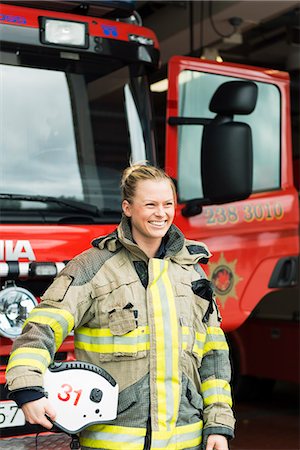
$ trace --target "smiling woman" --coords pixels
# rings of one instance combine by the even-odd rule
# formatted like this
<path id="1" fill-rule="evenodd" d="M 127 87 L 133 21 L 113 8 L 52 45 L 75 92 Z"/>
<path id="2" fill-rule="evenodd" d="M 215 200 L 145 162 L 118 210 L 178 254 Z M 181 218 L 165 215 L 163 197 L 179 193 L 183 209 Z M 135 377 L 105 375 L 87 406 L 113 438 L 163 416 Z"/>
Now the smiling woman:
<path id="1" fill-rule="evenodd" d="M 129 450 L 171 449 L 212 450 L 228 450 L 227 440 L 233 437 L 234 419 L 231 407 L 229 350 L 220 323 L 220 317 L 212 288 L 200 264 L 206 264 L 211 254 L 204 243 L 188 240 L 173 223 L 176 199 L 175 187 L 169 176 L 162 170 L 155 167 L 137 164 L 127 168 L 123 173 L 121 185 L 123 217 L 117 229 L 108 235 L 99 237 L 92 242 L 92 247 L 70 261 L 42 296 L 42 302 L 29 314 L 21 335 L 15 341 L 7 368 L 7 383 L 11 396 L 23 410 L 27 421 L 51 429 L 53 423 L 59 425 L 61 411 L 44 395 L 43 381 L 49 362 L 68 334 L 73 328 L 76 360 L 99 366 L 113 377 L 119 387 L 117 418 L 104 422 L 100 419 L 104 403 L 100 400 L 92 413 L 91 421 L 93 425 L 80 430 L 80 443 L 83 450 L 125 448 Z M 89 390 L 85 377 L 76 377 L 76 393 Z M 63 396 L 62 401 L 68 401 L 69 397 Z"/>
<path id="2" fill-rule="evenodd" d="M 163 238 L 172 224 L 174 218 L 176 197 L 175 187 L 171 179 L 164 172 L 159 169 L 136 165 L 125 170 L 122 180 L 123 196 L 122 208 L 125 216 L 131 219 L 131 226 L 132 236 L 135 241 L 144 251 L 148 257 L 154 257 L 160 246 Z"/>

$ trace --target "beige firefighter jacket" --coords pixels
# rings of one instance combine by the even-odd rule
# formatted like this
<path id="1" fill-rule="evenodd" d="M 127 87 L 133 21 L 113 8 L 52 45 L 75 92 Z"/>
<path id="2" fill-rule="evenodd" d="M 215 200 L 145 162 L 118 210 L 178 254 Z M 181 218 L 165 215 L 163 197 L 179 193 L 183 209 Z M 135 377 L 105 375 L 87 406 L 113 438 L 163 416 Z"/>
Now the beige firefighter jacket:
<path id="1" fill-rule="evenodd" d="M 83 449 L 112 449 L 141 450 L 145 448 L 158 449 L 200 449 L 202 438 L 212 433 L 233 436 L 234 419 L 231 407 L 230 378 L 230 367 L 227 344 L 220 326 L 220 320 L 210 285 L 198 263 L 207 261 L 211 254 L 203 243 L 187 240 L 173 224 L 164 239 L 165 253 L 163 258 L 148 258 L 132 240 L 128 219 L 123 218 L 117 230 L 109 235 L 96 239 L 92 248 L 75 257 L 58 276 L 42 297 L 42 301 L 30 314 L 24 326 L 22 335 L 15 342 L 7 369 L 7 384 L 10 391 L 43 385 L 43 374 L 66 336 L 74 329 L 75 358 L 101 366 L 111 374 L 119 384 L 120 390 L 117 419 L 109 423 L 94 425 L 81 432 L 80 441 Z"/>

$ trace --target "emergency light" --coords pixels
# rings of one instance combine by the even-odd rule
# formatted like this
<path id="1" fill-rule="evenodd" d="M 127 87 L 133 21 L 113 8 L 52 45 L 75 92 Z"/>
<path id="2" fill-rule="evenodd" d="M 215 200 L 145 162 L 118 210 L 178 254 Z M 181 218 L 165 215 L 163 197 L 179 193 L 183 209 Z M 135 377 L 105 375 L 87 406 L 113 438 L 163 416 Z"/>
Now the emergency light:
<path id="1" fill-rule="evenodd" d="M 57 414 L 53 424 L 68 433 L 73 434 L 77 433 L 88 426 L 113 420 L 117 417 L 118 394 L 119 390 L 118 385 L 112 376 L 102 368 L 92 364 L 81 361 L 69 361 L 71 362 L 54 363 L 46 370 L 44 377 L 44 389 L 47 396 Z"/>
<path id="2" fill-rule="evenodd" d="M 87 23 L 81 22 L 77 22 L 46 18 L 42 18 L 41 39 L 42 43 L 47 44 L 84 48 L 88 48 L 88 40 Z"/>

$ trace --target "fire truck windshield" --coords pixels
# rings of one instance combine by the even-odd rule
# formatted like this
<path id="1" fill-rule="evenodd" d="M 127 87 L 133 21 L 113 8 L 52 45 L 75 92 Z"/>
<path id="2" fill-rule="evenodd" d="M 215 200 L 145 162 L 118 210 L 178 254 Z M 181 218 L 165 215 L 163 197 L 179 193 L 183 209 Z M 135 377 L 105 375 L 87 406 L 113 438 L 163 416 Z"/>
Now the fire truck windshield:
<path id="1" fill-rule="evenodd" d="M 89 74 L 7 64 L 1 64 L 1 101 L 2 107 L 0 111 L 1 133 L 0 149 L 1 163 L 0 192 L 5 195 L 0 197 L 1 222 L 11 222 L 12 213 L 17 222 L 28 222 L 33 212 L 47 222 L 47 212 L 52 222 L 54 214 L 59 221 L 63 215 L 68 223 L 68 213 L 90 215 L 94 217 L 106 217 L 106 221 L 116 220 L 119 215 L 121 202 L 119 185 L 121 170 L 127 166 L 130 158 L 136 161 L 151 159 L 148 152 L 149 144 L 145 139 L 148 120 L 142 114 L 143 97 L 146 91 L 143 77 L 132 79 L 127 66 L 105 75 Z"/>

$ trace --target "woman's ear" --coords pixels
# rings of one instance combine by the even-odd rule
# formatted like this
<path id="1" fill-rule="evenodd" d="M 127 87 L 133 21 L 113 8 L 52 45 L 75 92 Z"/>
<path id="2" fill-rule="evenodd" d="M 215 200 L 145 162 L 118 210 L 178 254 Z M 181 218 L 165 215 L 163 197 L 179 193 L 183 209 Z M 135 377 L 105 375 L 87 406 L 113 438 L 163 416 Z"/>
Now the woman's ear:
<path id="1" fill-rule="evenodd" d="M 126 200 L 123 200 L 122 204 L 122 208 L 123 212 L 124 213 L 126 217 L 131 217 L 131 207 L 130 203 Z"/>

